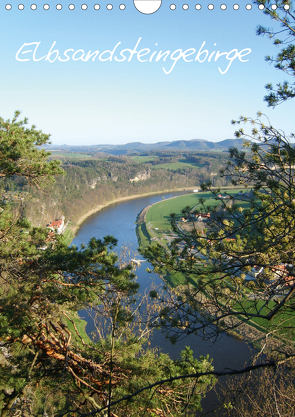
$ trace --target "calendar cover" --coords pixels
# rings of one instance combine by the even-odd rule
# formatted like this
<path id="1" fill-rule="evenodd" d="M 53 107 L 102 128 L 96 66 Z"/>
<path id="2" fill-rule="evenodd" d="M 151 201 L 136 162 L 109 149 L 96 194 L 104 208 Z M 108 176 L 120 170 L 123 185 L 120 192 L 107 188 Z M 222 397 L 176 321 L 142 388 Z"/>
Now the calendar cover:
<path id="1" fill-rule="evenodd" d="M 241 403 L 224 402 L 226 414 L 236 416 L 248 408 L 260 416 L 266 403 L 268 415 L 293 415 L 291 371 L 282 379 L 278 365 L 282 363 L 284 345 L 271 345 L 281 362 L 266 359 L 263 330 L 268 341 L 272 330 L 286 346 L 285 359 L 290 367 L 294 290 L 294 165 L 283 155 L 293 155 L 280 132 L 292 133 L 294 116 L 294 84 L 288 87 L 288 76 L 294 76 L 294 19 L 284 20 L 290 4 L 288 0 L 97 0 L 6 0 L 0 4 L 0 175 L 2 179 L 0 213 L 0 293 L 0 416 L 13 416 L 168 416 L 195 415 L 202 405 L 207 416 L 220 405 L 212 392 L 200 403 L 215 384 L 215 376 L 247 373 L 262 366 L 273 367 L 275 374 L 253 373 L 254 379 L 247 379 L 247 391 L 241 391 L 234 379 L 228 386 L 234 396 L 240 390 Z M 228 194 L 231 182 L 219 174 L 228 161 L 228 146 L 241 142 L 234 141 L 236 127 L 230 123 L 241 116 L 255 118 L 258 111 L 277 129 L 270 140 L 282 142 L 270 157 L 257 151 L 252 159 L 246 153 L 237 161 L 238 182 L 248 181 L 253 190 L 268 185 L 259 193 L 237 189 Z M 248 332 L 236 333 L 240 318 L 258 320 Z M 262 344 L 251 369 L 248 341 Z M 200 190 L 204 182 L 215 187 L 215 199 Z M 41 147 L 48 138 L 39 131 L 51 134 L 50 157 Z M 41 188 L 50 175 L 56 179 L 45 191 Z M 151 155 L 152 144 L 165 151 Z M 274 32 L 278 32 L 284 46 L 277 41 Z M 279 4 L 281 20 L 275 13 Z M 28 118 L 28 127 L 20 121 Z"/>

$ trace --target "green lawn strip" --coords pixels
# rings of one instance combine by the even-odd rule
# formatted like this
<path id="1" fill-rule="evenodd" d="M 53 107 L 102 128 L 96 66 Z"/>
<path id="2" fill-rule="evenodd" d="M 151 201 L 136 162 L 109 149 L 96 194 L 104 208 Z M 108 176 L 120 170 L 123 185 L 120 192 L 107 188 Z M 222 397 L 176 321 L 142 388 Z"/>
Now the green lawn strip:
<path id="1" fill-rule="evenodd" d="M 197 279 L 195 275 L 196 274 L 190 274 L 186 275 L 180 272 L 167 272 L 167 273 L 163 275 L 163 279 L 171 288 L 175 288 L 179 286 L 182 286 L 186 284 L 190 284 L 196 287 L 198 286 Z"/>
<path id="2" fill-rule="evenodd" d="M 69 246 L 74 238 L 74 233 L 70 226 L 69 228 L 67 228 L 63 234 L 63 236 L 65 240 L 66 245 Z"/>
<path id="3" fill-rule="evenodd" d="M 250 326 L 254 327 L 258 330 L 264 333 L 267 333 L 266 328 L 260 325 L 252 319 L 248 319 L 242 314 L 238 314 L 238 313 L 243 311 L 243 309 L 241 305 L 235 304 L 237 305 L 232 306 L 231 308 L 233 312 L 237 313 L 236 316 L 239 320 L 249 325 Z M 225 306 L 226 300 L 227 299 L 219 299 L 219 305 L 221 306 Z"/>
<path id="4" fill-rule="evenodd" d="M 204 210 L 205 208 L 205 211 L 209 211 L 214 207 L 216 207 L 220 205 L 220 202 L 215 200 L 216 199 L 207 198 L 204 204 L 205 207 L 198 202 L 193 208 L 192 206 L 192 210 L 197 212 L 199 211 L 204 212 Z"/>
<path id="5" fill-rule="evenodd" d="M 181 216 L 181 212 L 184 207 L 188 206 L 192 209 L 196 210 L 201 207 L 199 200 L 201 198 L 205 199 L 205 209 L 207 206 L 209 211 L 213 206 L 217 206 L 221 203 L 214 198 L 210 192 L 199 192 L 197 193 L 193 193 L 165 200 L 151 206 L 147 213 L 146 218 L 146 222 L 158 221 L 162 221 L 168 219 L 170 222 L 170 217 L 171 213 L 175 213 L 179 216 Z M 238 192 L 238 189 L 233 191 Z"/>
<path id="6" fill-rule="evenodd" d="M 282 324 L 283 328 L 292 327 L 287 323 L 294 322 L 295 318 L 295 314 L 294 311 L 290 309 L 289 311 L 278 312 L 271 320 L 267 320 L 260 317 L 253 317 L 250 321 L 253 326 L 264 332 L 269 332 L 273 330 L 277 330 L 273 337 L 279 338 L 285 334 L 285 331 L 279 329 Z M 237 312 L 245 310 L 250 314 L 258 314 L 257 312 L 262 308 L 260 314 L 267 315 L 269 311 L 277 305 L 273 300 L 268 303 L 268 307 L 263 307 L 265 301 L 261 300 L 257 301 L 246 299 L 244 299 L 240 306 L 240 303 L 235 305 L 234 308 Z M 295 333 L 290 331 L 287 337 L 291 340 L 295 341 Z M 240 317 L 245 321 L 242 315 Z M 247 322 L 250 324 L 248 319 Z"/>
<path id="7" fill-rule="evenodd" d="M 139 248 L 141 249 L 145 249 L 152 243 L 150 239 L 150 235 L 147 230 L 146 225 L 145 223 L 142 223 L 136 226 L 136 232 L 138 240 Z"/>
<path id="8" fill-rule="evenodd" d="M 269 321 L 260 317 L 254 317 L 250 319 L 245 318 L 244 314 L 236 314 L 238 319 L 262 332 L 267 333 L 274 330 L 277 330 L 273 337 L 280 339 L 285 335 L 285 331 L 280 331 L 279 328 L 282 323 L 286 327 L 288 327 L 288 322 L 294 321 L 295 317 L 294 311 L 290 309 L 290 311 L 288 312 L 279 313 L 273 317 L 273 319 Z M 232 306 L 233 311 L 237 313 L 244 311 L 250 314 L 257 314 L 262 307 L 260 314 L 266 315 L 276 304 L 273 300 L 268 303 L 268 308 L 266 307 L 262 308 L 266 301 L 260 300 L 255 302 L 254 300 L 249 300 L 246 294 L 244 293 L 242 301 Z M 227 280 L 223 279 L 223 281 L 231 290 L 235 288 L 234 284 L 231 283 Z M 289 335 L 289 339 L 284 338 L 285 342 L 295 341 L 295 333 Z M 226 299 L 219 299 L 219 303 L 221 306 L 225 306 Z M 248 295 L 251 291 L 246 288 L 245 291 Z M 208 280 L 212 279 L 212 277 L 208 276 Z M 216 274 L 215 277 L 219 277 Z M 293 326 L 289 326 L 290 328 Z"/>
<path id="9" fill-rule="evenodd" d="M 264 333 L 267 333 L 272 330 L 279 329 L 280 324 L 284 321 L 287 326 L 286 320 L 290 321 L 294 319 L 294 311 L 289 313 L 283 313 L 276 316 L 270 322 L 261 318 L 246 319 L 244 315 L 240 314 L 236 316 L 238 319 Z M 171 288 L 175 288 L 180 285 L 183 285 L 188 283 L 194 286 L 198 286 L 195 274 L 189 274 L 188 277 L 178 271 L 174 273 L 167 273 L 163 275 L 163 279 Z M 245 298 L 242 303 L 242 305 L 236 304 L 232 309 L 238 313 L 242 312 L 244 308 L 249 314 L 258 312 L 254 308 L 254 302 Z M 275 338 L 282 339 L 283 331 L 278 330 L 274 335 Z M 285 342 L 295 341 L 295 334 L 290 334 L 290 339 L 283 338 Z M 207 280 L 203 278 L 204 284 L 206 280 L 210 281 L 213 277 L 218 278 L 217 273 L 213 276 L 208 276 Z M 227 286 L 233 288 L 233 284 L 223 279 Z M 262 306 L 263 302 L 262 300 L 258 302 L 258 311 Z M 225 306 L 225 301 L 219 300 L 221 306 Z M 269 304 L 270 308 L 276 303 L 272 302 Z M 199 291 L 207 296 L 209 295 L 204 291 Z M 262 310 L 261 315 L 267 312 Z"/>
<path id="10" fill-rule="evenodd" d="M 171 213 L 175 213 L 180 214 L 183 208 L 187 206 L 191 207 L 195 207 L 199 202 L 199 197 L 207 198 L 212 195 L 209 193 L 191 193 L 193 194 L 188 194 L 174 198 L 164 200 L 158 203 L 151 206 L 147 213 L 146 218 L 146 222 L 161 221 L 166 220 L 170 221 L 170 217 Z"/>
<path id="11" fill-rule="evenodd" d="M 181 285 L 185 285 L 187 281 L 184 275 L 179 272 L 172 273 L 168 272 L 166 274 L 162 276 L 165 283 L 169 285 L 169 287 L 174 288 L 175 288 Z"/>
<path id="12" fill-rule="evenodd" d="M 168 220 L 167 218 L 167 221 L 157 221 L 147 222 L 147 225 L 152 228 L 155 234 L 157 234 L 165 232 L 169 234 L 171 232 L 170 227 L 170 219 Z"/>
<path id="13" fill-rule="evenodd" d="M 237 318 L 246 324 L 255 328 L 263 333 L 267 333 L 272 330 L 279 329 L 280 324 L 283 322 L 287 325 L 286 320 L 290 321 L 294 319 L 294 311 L 289 313 L 283 313 L 276 316 L 270 322 L 261 318 L 246 319 L 244 315 L 240 314 L 237 314 Z M 194 273 L 186 276 L 180 272 L 170 273 L 172 272 L 168 272 L 162 276 L 164 282 L 172 288 L 175 288 L 188 283 L 196 287 L 198 286 L 197 279 Z M 257 312 L 254 306 L 254 302 L 245 298 L 242 303 L 242 305 L 236 304 L 232 309 L 237 313 L 242 312 L 244 308 L 248 313 L 252 314 Z M 279 330 L 272 336 L 278 339 L 283 339 L 287 343 L 291 341 L 295 341 L 295 334 L 290 334 L 290 339 L 282 338 L 283 332 Z M 227 286 L 233 288 L 234 286 L 230 282 L 223 280 Z M 262 300 L 258 302 L 258 311 L 262 306 L 263 302 Z M 207 280 L 203 278 L 204 283 L 212 279 L 212 276 L 208 276 Z M 221 306 L 225 306 L 225 301 L 219 300 Z M 200 292 L 207 296 L 209 295 L 206 292 L 201 290 Z M 272 302 L 269 304 L 270 308 L 276 303 Z M 261 315 L 267 312 L 262 310 Z M 218 278 L 217 273 L 213 277 Z M 204 271 L 205 273 L 205 266 Z"/>
<path id="14" fill-rule="evenodd" d="M 164 280 L 168 282 L 173 289 L 179 285 L 189 284 L 197 287 L 201 286 L 199 280 L 201 275 L 203 284 L 201 285 L 206 285 L 206 282 L 209 282 L 211 279 L 220 278 L 220 274 L 217 273 L 208 275 L 207 265 L 198 264 L 198 272 L 185 274 L 179 271 L 175 272 L 168 272 L 163 276 Z M 201 292 L 205 294 L 202 290 Z"/>
<path id="15" fill-rule="evenodd" d="M 71 319 L 74 323 L 76 327 L 78 332 L 82 338 L 85 343 L 91 343 L 91 341 L 85 330 L 87 323 L 85 320 L 80 318 L 77 313 L 72 313 L 71 318 L 70 316 Z M 66 318 L 64 318 L 65 323 L 68 327 L 73 337 L 79 342 L 82 342 L 77 334 L 76 331 L 72 322 Z"/>
<path id="16" fill-rule="evenodd" d="M 167 230 L 166 236 L 170 235 L 169 223 L 167 226 L 166 222 L 157 222 L 149 223 L 151 222 L 147 223 L 146 224 L 146 230 L 147 232 L 150 236 L 151 241 L 154 241 L 155 243 L 159 243 L 163 246 L 168 249 L 168 243 L 169 243 L 165 236 L 165 231 Z"/>
<path id="17" fill-rule="evenodd" d="M 250 203 L 249 201 L 237 200 L 235 200 L 235 202 L 237 205 L 245 210 L 249 210 L 251 208 Z"/>

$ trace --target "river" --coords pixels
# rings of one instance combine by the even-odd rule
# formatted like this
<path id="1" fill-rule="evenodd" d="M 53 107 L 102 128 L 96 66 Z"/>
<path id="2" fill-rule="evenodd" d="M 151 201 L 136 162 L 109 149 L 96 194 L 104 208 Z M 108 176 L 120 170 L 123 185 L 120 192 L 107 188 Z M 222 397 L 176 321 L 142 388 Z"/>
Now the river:
<path id="1" fill-rule="evenodd" d="M 158 201 L 186 193 L 184 192 L 169 192 L 171 193 L 160 194 L 133 199 L 118 203 L 115 203 L 88 217 L 80 227 L 72 243 L 78 246 L 83 243 L 87 243 L 91 237 L 102 238 L 107 235 L 111 235 L 118 239 L 118 245 L 117 250 L 126 245 L 132 250 L 136 252 L 138 245 L 137 239 L 135 231 L 136 227 L 135 221 L 138 214 L 143 208 Z M 152 346 L 159 346 L 164 353 L 169 353 L 173 359 L 179 358 L 179 352 L 186 346 L 190 346 L 196 357 L 209 354 L 213 360 L 213 364 L 216 370 L 221 371 L 226 368 L 235 369 L 243 367 L 250 359 L 253 352 L 248 343 L 222 333 L 217 341 L 204 340 L 200 337 L 192 335 L 174 345 L 171 344 L 159 330 L 153 334 Z M 163 284 L 158 275 L 146 273 L 146 268 L 152 266 L 145 261 L 136 271 L 141 292 L 149 288 L 152 282 L 158 285 Z M 216 400 L 210 395 L 203 406 L 207 409 Z M 91 320 L 89 320 L 85 330 L 89 333 L 92 331 Z M 87 320 L 87 312 L 84 311 L 81 315 Z M 140 254 L 138 257 L 143 258 Z"/>

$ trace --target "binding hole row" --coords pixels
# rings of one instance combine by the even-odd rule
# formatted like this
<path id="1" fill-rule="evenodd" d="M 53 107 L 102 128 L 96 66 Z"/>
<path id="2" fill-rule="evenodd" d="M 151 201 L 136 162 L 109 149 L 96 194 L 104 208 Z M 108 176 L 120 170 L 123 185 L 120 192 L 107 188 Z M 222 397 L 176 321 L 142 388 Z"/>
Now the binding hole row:
<path id="1" fill-rule="evenodd" d="M 189 10 L 189 4 L 184 4 L 181 6 L 184 11 Z M 42 8 L 46 11 L 50 9 L 50 4 L 44 4 Z M 84 11 L 88 9 L 88 4 L 82 4 L 80 8 Z M 68 5 L 68 9 L 72 11 L 76 8 L 75 4 Z M 62 4 L 58 4 L 55 6 L 56 10 L 62 10 L 63 8 Z M 221 10 L 225 10 L 228 8 L 226 4 L 222 4 L 219 6 Z M 12 10 L 12 4 L 6 4 L 5 7 L 6 10 Z M 126 10 L 126 4 L 120 4 L 119 7 L 120 10 Z M 214 4 L 210 4 L 206 7 L 210 10 L 214 10 L 215 7 Z M 240 10 L 240 4 L 234 4 L 233 7 L 234 10 Z M 246 10 L 252 10 L 252 4 L 246 4 L 245 6 Z M 113 9 L 113 4 L 107 4 L 106 7 L 109 11 Z M 25 6 L 22 4 L 20 4 L 16 7 L 20 10 L 24 10 Z M 37 10 L 37 4 L 31 4 L 31 10 Z M 98 4 L 96 4 L 92 7 L 96 10 L 98 10 L 102 7 Z M 170 4 L 170 10 L 176 10 L 176 4 Z M 195 7 L 196 10 L 201 10 L 202 6 L 201 4 L 196 4 Z M 258 6 L 259 10 L 265 10 L 265 5 L 261 4 Z M 276 10 L 278 5 L 274 4 L 270 6 L 272 10 Z M 284 10 L 288 11 L 291 7 L 288 5 L 284 5 Z"/>

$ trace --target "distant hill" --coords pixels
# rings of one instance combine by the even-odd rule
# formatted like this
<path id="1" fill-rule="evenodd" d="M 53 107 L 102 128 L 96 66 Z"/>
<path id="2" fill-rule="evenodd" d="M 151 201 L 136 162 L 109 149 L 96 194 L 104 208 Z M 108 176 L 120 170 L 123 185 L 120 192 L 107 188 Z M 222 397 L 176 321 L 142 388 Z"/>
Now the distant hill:
<path id="1" fill-rule="evenodd" d="M 190 140 L 167 141 L 163 142 L 151 143 L 131 142 L 123 145 L 95 145 L 83 146 L 61 145 L 63 146 L 55 145 L 48 145 L 46 148 L 51 151 L 58 150 L 68 152 L 88 152 L 95 153 L 102 152 L 115 155 L 119 155 L 128 154 L 136 152 L 159 151 L 169 151 L 173 150 L 178 151 L 183 151 L 187 150 L 196 151 L 227 151 L 229 147 L 234 146 L 241 150 L 243 141 L 242 139 L 227 139 L 217 142 L 213 142 L 202 139 L 194 139 Z"/>

